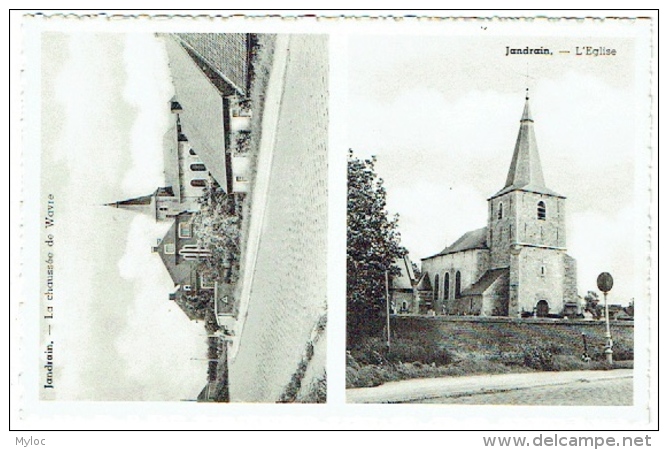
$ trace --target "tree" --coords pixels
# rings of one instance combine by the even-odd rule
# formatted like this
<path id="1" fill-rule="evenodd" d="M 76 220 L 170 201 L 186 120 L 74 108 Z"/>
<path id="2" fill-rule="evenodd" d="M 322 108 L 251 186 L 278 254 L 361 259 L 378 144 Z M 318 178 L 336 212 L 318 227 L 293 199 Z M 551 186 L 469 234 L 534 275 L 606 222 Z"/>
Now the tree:
<path id="1" fill-rule="evenodd" d="M 357 334 L 367 334 L 378 330 L 382 325 L 382 320 L 385 310 L 386 293 L 385 288 L 385 271 L 388 270 L 390 276 L 399 274 L 399 268 L 393 265 L 396 258 L 402 257 L 406 252 L 400 245 L 400 236 L 397 230 L 398 222 L 398 214 L 389 219 L 386 209 L 386 192 L 382 180 L 375 172 L 375 157 L 363 160 L 356 157 L 350 149 L 348 160 L 347 248 L 347 313 L 348 339 L 354 338 Z"/>
<path id="2" fill-rule="evenodd" d="M 241 223 L 240 210 L 234 196 L 226 194 L 219 186 L 215 185 L 206 188 L 201 200 L 202 208 L 194 217 L 195 233 L 199 246 L 212 252 L 210 256 L 199 263 L 198 272 L 209 279 L 227 283 L 235 283 L 238 278 L 240 259 L 240 227 Z"/>
<path id="3" fill-rule="evenodd" d="M 602 311 L 603 307 L 599 305 L 600 300 L 597 292 L 593 291 L 588 291 L 584 298 L 585 302 L 585 311 L 589 311 L 592 315 L 594 319 L 600 319 L 602 316 Z"/>

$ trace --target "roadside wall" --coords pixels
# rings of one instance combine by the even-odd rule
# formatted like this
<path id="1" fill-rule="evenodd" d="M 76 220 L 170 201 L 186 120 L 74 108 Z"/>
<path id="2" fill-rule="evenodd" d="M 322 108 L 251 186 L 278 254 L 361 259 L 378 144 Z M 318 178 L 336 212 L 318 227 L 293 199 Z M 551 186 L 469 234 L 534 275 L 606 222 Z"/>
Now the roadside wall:
<path id="1" fill-rule="evenodd" d="M 410 338 L 417 335 L 425 335 L 432 336 L 446 348 L 456 354 L 473 353 L 483 355 L 493 355 L 502 352 L 520 351 L 526 345 L 536 346 L 543 345 L 557 346 L 563 354 L 581 355 L 583 350 L 582 333 L 586 335 L 590 352 L 601 351 L 605 343 L 605 321 L 588 321 L 539 319 L 493 318 L 476 317 L 420 316 L 394 316 L 391 323 L 394 338 Z M 628 351 L 633 349 L 633 339 L 634 327 L 633 322 L 613 321 L 610 326 L 614 344 L 613 350 Z"/>

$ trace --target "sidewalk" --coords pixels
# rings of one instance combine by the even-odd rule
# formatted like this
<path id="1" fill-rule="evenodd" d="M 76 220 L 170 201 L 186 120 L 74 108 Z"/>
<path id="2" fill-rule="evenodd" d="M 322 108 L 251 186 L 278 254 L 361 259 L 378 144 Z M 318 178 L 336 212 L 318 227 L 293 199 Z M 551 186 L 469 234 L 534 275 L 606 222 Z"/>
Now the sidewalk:
<path id="1" fill-rule="evenodd" d="M 406 380 L 386 383 L 378 387 L 346 389 L 347 403 L 392 403 L 416 401 L 434 398 L 455 397 L 485 393 L 519 390 L 536 387 L 566 384 L 582 381 L 607 380 L 633 377 L 633 369 L 618 369 L 607 371 L 541 372 L 518 374 L 482 375 L 460 377 L 450 377 Z"/>

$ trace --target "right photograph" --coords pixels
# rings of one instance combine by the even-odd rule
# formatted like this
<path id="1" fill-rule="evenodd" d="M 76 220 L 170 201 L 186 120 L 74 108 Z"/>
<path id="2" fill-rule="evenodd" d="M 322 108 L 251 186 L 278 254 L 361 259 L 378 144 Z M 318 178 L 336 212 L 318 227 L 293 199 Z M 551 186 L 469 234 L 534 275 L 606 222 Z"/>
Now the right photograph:
<path id="1" fill-rule="evenodd" d="M 649 216 L 649 60 L 638 54 L 638 39 L 612 33 L 604 38 L 546 36 L 362 36 L 348 52 L 348 121 L 346 398 L 348 403 L 423 403 L 500 405 L 634 405 L 634 317 L 650 309 L 647 273 Z"/>

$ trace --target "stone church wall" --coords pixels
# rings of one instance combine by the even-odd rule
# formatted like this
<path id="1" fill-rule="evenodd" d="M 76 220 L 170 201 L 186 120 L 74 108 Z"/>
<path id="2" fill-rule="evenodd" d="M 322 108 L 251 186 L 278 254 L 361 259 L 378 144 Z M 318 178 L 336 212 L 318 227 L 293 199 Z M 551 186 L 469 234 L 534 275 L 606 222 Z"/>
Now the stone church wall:
<path id="1" fill-rule="evenodd" d="M 574 258 L 566 254 L 563 255 L 564 261 L 564 273 L 563 292 L 564 302 L 571 302 L 576 303 L 578 302 L 577 279 L 577 263 Z"/>
<path id="2" fill-rule="evenodd" d="M 482 297 L 482 303 L 479 314 L 485 316 L 508 316 L 508 289 L 509 277 L 506 275 L 502 275 L 496 280 L 495 280 Z"/>
<path id="3" fill-rule="evenodd" d="M 565 206 L 564 199 L 558 197 L 521 191 L 513 191 L 489 201 L 488 238 L 488 245 L 491 250 L 490 268 L 502 268 L 510 266 L 510 246 L 515 243 L 562 248 L 566 247 L 565 218 Z M 545 220 L 538 219 L 538 204 L 541 200 L 545 205 Z M 502 219 L 499 219 L 499 212 L 502 207 Z"/>
<path id="4" fill-rule="evenodd" d="M 509 267 L 510 263 L 510 244 L 516 240 L 515 233 L 517 229 L 516 217 L 517 197 L 517 192 L 512 192 L 493 199 L 488 202 L 489 209 L 488 222 L 488 232 L 487 243 L 490 250 L 490 269 Z M 500 220 L 498 213 L 502 211 Z"/>
<path id="5" fill-rule="evenodd" d="M 518 200 L 518 219 L 517 242 L 544 246 L 566 248 L 565 219 L 565 206 L 563 198 L 539 194 L 523 192 L 517 192 Z M 541 200 L 545 205 L 545 220 L 538 220 L 538 204 Z"/>
<path id="6" fill-rule="evenodd" d="M 452 308 L 451 304 L 457 300 L 455 297 L 455 282 L 457 270 L 461 275 L 461 291 L 463 291 L 474 283 L 486 272 L 489 259 L 489 251 L 485 249 L 473 249 L 422 260 L 422 271 L 426 271 L 429 275 L 430 281 L 436 293 L 435 279 L 437 274 L 439 278 L 438 296 L 435 300 L 434 311 L 438 314 L 446 313 Z M 447 299 L 444 291 L 445 283 L 445 272 L 449 273 L 449 290 Z"/>
<path id="7" fill-rule="evenodd" d="M 539 301 L 544 300 L 549 304 L 549 314 L 558 314 L 563 311 L 564 297 L 564 251 L 533 247 L 523 247 L 518 255 L 519 271 L 519 280 L 511 280 L 511 284 L 517 283 L 519 287 L 518 292 L 518 303 L 519 311 L 532 312 Z"/>

